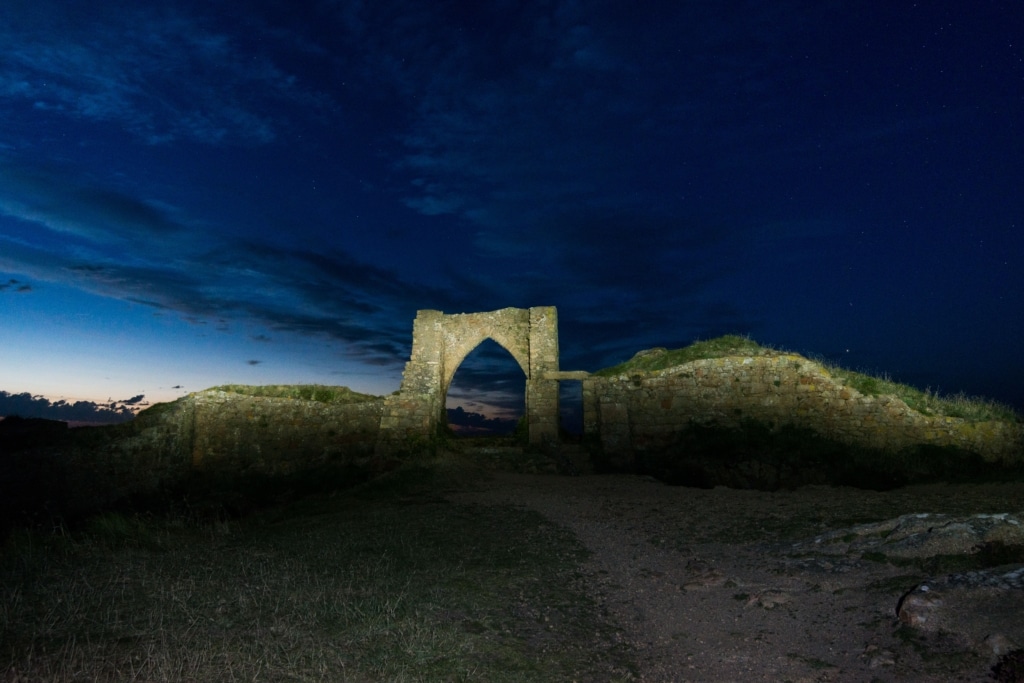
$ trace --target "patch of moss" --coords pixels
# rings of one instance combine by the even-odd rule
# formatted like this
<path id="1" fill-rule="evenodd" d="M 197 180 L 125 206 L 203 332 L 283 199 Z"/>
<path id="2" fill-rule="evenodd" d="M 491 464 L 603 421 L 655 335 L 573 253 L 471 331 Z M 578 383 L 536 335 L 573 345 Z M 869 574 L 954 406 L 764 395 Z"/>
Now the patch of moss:
<path id="1" fill-rule="evenodd" d="M 357 403 L 378 400 L 380 397 L 355 392 L 347 387 L 341 386 L 309 385 L 266 385 L 258 386 L 233 384 L 213 387 L 209 391 L 220 391 L 255 397 L 281 398 L 326 403 Z"/>
<path id="2" fill-rule="evenodd" d="M 890 556 L 878 551 L 869 551 L 862 554 L 861 559 L 874 562 L 889 564 L 896 567 L 916 569 L 920 574 L 897 577 L 899 581 L 894 585 L 904 588 L 915 579 L 920 580 L 927 576 L 934 576 L 990 569 L 1004 565 L 1018 564 L 1024 560 L 1024 546 L 1017 544 L 1005 544 L 1000 541 L 979 543 L 971 552 L 942 554 L 925 557 L 898 557 Z M 893 588 L 886 580 L 872 585 L 872 588 Z"/>
<path id="3" fill-rule="evenodd" d="M 699 360 L 737 355 L 766 355 L 769 349 L 746 337 L 735 335 L 726 335 L 714 339 L 696 342 L 684 348 L 672 350 L 658 348 L 639 352 L 627 362 L 595 372 L 594 375 L 606 377 L 633 372 L 652 372 Z"/>
<path id="4" fill-rule="evenodd" d="M 866 589 L 883 593 L 902 595 L 911 590 L 925 578 L 922 574 L 903 574 L 875 581 L 868 585 Z M 885 562 L 885 555 L 878 553 L 882 559 L 877 561 Z"/>
<path id="5" fill-rule="evenodd" d="M 154 417 L 175 411 L 180 406 L 179 401 L 170 401 L 166 402 L 156 403 L 141 411 L 137 414 L 135 419 L 137 420 L 142 416 Z"/>
<path id="6" fill-rule="evenodd" d="M 870 551 L 862 554 L 861 558 L 864 560 L 879 563 L 885 563 L 889 562 L 889 559 L 884 553 L 876 551 Z"/>

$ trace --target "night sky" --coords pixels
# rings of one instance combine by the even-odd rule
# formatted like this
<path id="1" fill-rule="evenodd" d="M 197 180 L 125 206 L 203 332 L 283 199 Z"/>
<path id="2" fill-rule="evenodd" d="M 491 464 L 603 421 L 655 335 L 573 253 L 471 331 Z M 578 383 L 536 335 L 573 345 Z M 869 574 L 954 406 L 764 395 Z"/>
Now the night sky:
<path id="1" fill-rule="evenodd" d="M 217 1 L 3 0 L 0 4 L 0 415 L 32 407 L 61 419 L 103 419 L 219 384 L 342 384 L 366 393 L 387 394 L 398 388 L 418 308 L 453 313 L 554 304 L 559 310 L 562 369 L 596 371 L 654 346 L 677 347 L 727 332 L 944 393 L 983 394 L 1024 409 L 1024 236 L 1024 13 L 1019 2 L 668 1 Z M 522 374 L 493 344 L 467 361 L 450 396 L 467 411 L 498 416 L 521 400 Z"/>

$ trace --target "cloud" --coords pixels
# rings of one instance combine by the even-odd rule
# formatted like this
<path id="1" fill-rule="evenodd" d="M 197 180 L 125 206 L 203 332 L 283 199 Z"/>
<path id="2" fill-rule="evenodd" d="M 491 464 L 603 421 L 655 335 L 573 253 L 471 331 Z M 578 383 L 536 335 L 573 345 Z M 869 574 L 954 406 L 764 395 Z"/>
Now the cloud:
<path id="1" fill-rule="evenodd" d="M 429 219 L 443 218 L 446 226 L 465 226 L 482 275 L 475 278 L 463 264 L 459 274 L 446 273 L 464 292 L 477 291 L 475 310 L 506 305 L 556 304 L 572 320 L 589 320 L 634 341 L 640 324 L 650 336 L 664 338 L 733 321 L 748 327 L 753 322 L 734 306 L 711 300 L 713 290 L 740 269 L 735 253 L 750 250 L 743 237 L 758 227 L 730 215 L 743 189 L 732 186 L 727 168 L 751 155 L 751 139 L 765 132 L 753 125 L 751 111 L 774 110 L 783 96 L 772 69 L 787 57 L 787 39 L 811 26 L 818 10 L 805 17 L 785 3 L 773 8 L 752 8 L 726 23 L 717 12 L 690 3 L 635 11 L 591 10 L 579 3 L 558 2 L 513 12 L 506 6 L 451 10 L 433 17 L 402 11 L 407 5 L 384 1 L 345 16 L 344 26 L 367 51 L 365 67 L 409 112 L 408 123 L 397 134 L 403 149 L 393 165 L 404 205 Z M 768 169 L 791 150 L 778 146 L 760 163 Z M 703 206 L 722 206 L 719 216 L 696 213 L 693 198 Z M 699 313 L 715 312 L 709 324 L 694 320 Z M 620 319 L 600 321 L 616 310 Z"/>
<path id="2" fill-rule="evenodd" d="M 475 434 L 498 435 L 514 433 L 518 422 L 518 419 L 508 419 L 496 417 L 488 417 L 480 413 L 466 411 L 461 406 L 447 410 L 447 419 L 449 427 L 458 433 L 464 435 Z"/>
<path id="3" fill-rule="evenodd" d="M 393 270 L 362 262 L 340 249 L 282 248 L 271 244 L 221 237 L 182 211 L 159 201 L 138 199 L 130 191 L 72 175 L 70 169 L 44 168 L 0 155 L 0 268 L 45 281 L 63 283 L 104 296 L 130 301 L 196 321 L 243 319 L 262 324 L 273 330 L 304 335 L 320 334 L 344 341 L 352 355 L 374 363 L 398 363 L 407 354 L 410 322 L 418 308 L 465 304 L 470 297 L 450 288 L 407 281 Z"/>
<path id="4" fill-rule="evenodd" d="M 322 2 L 312 9 L 318 30 L 310 30 L 310 17 L 253 11 L 240 31 L 195 8 L 139 5 L 114 16 L 81 0 L 61 5 L 14 0 L 0 11 L 0 43 L 10 47 L 0 79 L 0 106 L 37 106 L 39 115 L 118 125 L 146 143 L 185 141 L 238 146 L 266 145 L 300 117 L 332 117 L 331 126 L 317 129 L 331 142 L 351 133 L 341 123 L 385 114 L 366 129 L 400 144 L 378 150 L 386 168 L 385 202 L 401 201 L 409 209 L 394 222 L 445 231 L 458 254 L 412 276 L 398 258 L 385 267 L 343 248 L 320 248 L 319 238 L 265 218 L 250 227 L 252 213 L 223 211 L 235 224 L 222 224 L 120 179 L 84 178 L 71 168 L 40 167 L 12 155 L 0 156 L 0 215 L 0 268 L 180 315 L 197 323 L 246 319 L 281 334 L 321 335 L 344 342 L 346 353 L 369 364 L 394 365 L 407 357 L 412 319 L 418 307 L 460 311 L 554 303 L 584 331 L 620 333 L 627 345 L 643 331 L 660 337 L 699 327 L 691 318 L 712 311 L 714 321 L 743 315 L 706 299 L 711 283 L 729 268 L 720 234 L 746 229 L 693 214 L 685 198 L 687 184 L 700 183 L 714 161 L 699 144 L 679 154 L 681 130 L 695 141 L 719 136 L 718 118 L 734 116 L 762 96 L 735 95 L 764 85 L 775 53 L 769 48 L 762 63 L 718 60 L 718 47 L 746 41 L 770 47 L 785 44 L 760 11 L 726 25 L 692 21 L 699 8 L 661 8 L 655 36 L 637 40 L 652 24 L 650 16 L 602 9 L 600 16 L 575 2 L 432 6 L 396 0 L 368 3 Z M 315 72 L 344 75 L 345 86 L 321 93 L 302 66 Z M 596 362 L 619 351 L 585 344 L 578 361 Z"/>
<path id="5" fill-rule="evenodd" d="M 112 400 L 105 404 L 87 401 L 79 401 L 72 403 L 62 400 L 53 401 L 41 396 L 34 396 L 28 393 L 14 394 L 0 390 L 0 415 L 7 416 L 16 415 L 26 418 L 42 418 L 67 422 L 116 423 L 126 422 L 134 417 L 138 409 L 147 405 L 143 400 L 144 396 L 140 395 L 121 401 Z"/>
<path id="6" fill-rule="evenodd" d="M 474 349 L 464 360 L 457 370 L 446 397 L 447 405 L 460 407 L 470 412 L 479 411 L 490 418 L 511 421 L 512 426 L 524 410 L 525 374 L 511 354 L 494 341 L 487 339 Z"/>
<path id="7" fill-rule="evenodd" d="M 54 232 L 70 235 L 95 242 L 108 243 L 113 240 L 137 240 L 140 236 L 165 237 L 180 233 L 184 227 L 174 217 L 175 209 L 151 200 L 140 199 L 128 191 L 84 180 L 69 170 L 36 166 L 0 156 L 0 214 L 26 222 L 38 224 Z"/>
<path id="8" fill-rule="evenodd" d="M 10 290 L 17 293 L 23 293 L 32 291 L 32 288 L 30 284 L 20 282 L 16 279 L 11 278 L 5 283 L 0 281 L 0 292 L 7 290 Z"/>
<path id="9" fill-rule="evenodd" d="M 5 45 L 5 66 L 0 75 L 0 101 L 29 103 L 39 111 L 82 120 L 115 124 L 153 145 L 184 139 L 211 144 L 264 144 L 275 140 L 285 122 L 267 114 L 263 103 L 288 102 L 319 111 L 334 107 L 327 96 L 299 86 L 297 76 L 280 67 L 272 55 L 242 44 L 244 34 L 232 34 L 217 27 L 211 16 L 186 13 L 181 7 L 80 2 L 76 0 L 44 0 L 34 3 L 12 0 L 0 12 L 0 44 Z"/>
<path id="10" fill-rule="evenodd" d="M 82 263 L 75 252 L 61 246 L 51 249 L 30 247 L 9 241 L 0 233 L 0 269 L 29 274 L 36 279 L 69 285 L 103 296 L 134 302 L 165 312 L 172 312 L 196 324 L 241 320 L 266 326 L 277 332 L 304 335 L 321 335 L 344 342 L 347 353 L 375 363 L 392 364 L 400 362 L 407 353 L 411 322 L 418 304 L 435 304 L 440 298 L 430 298 L 428 289 L 394 276 L 383 291 L 373 290 L 373 281 L 353 282 L 344 269 L 346 262 L 358 266 L 345 255 L 315 257 L 322 265 L 333 264 L 335 268 L 306 274 L 290 269 L 288 259 L 276 264 L 254 256 L 251 252 L 225 244 L 218 254 L 193 255 L 168 261 L 140 261 L 134 265 L 125 265 L 98 254 L 92 254 L 92 263 Z M 219 267 L 228 254 L 234 254 L 234 264 L 247 264 L 241 273 L 230 267 Z M 384 272 L 378 268 L 364 267 L 364 272 Z"/>
<path id="11" fill-rule="evenodd" d="M 706 16 L 698 5 L 659 6 L 657 22 L 643 10 L 623 15 L 605 8 L 600 14 L 566 1 L 551 12 L 536 9 L 505 18 L 500 9 L 481 12 L 473 31 L 461 31 L 458 23 L 428 31 L 435 45 L 388 42 L 403 70 L 394 80 L 417 113 L 403 141 L 408 152 L 398 166 L 410 175 L 406 204 L 428 215 L 448 213 L 464 217 L 482 227 L 481 247 L 499 250 L 523 248 L 513 227 L 547 217 L 568 204 L 619 210 L 648 206 L 665 214 L 678 205 L 680 183 L 695 179 L 713 146 L 721 155 L 722 118 L 728 122 L 728 135 L 735 136 L 736 120 L 753 101 L 764 107 L 770 99 L 763 93 L 745 95 L 743 84 L 770 78 L 772 63 L 785 57 L 785 29 L 794 22 L 773 22 L 770 10 L 743 13 L 727 25 Z M 757 47 L 758 59 L 722 58 L 722 47 L 747 42 Z M 680 159 L 678 139 L 684 131 L 689 139 L 716 143 L 685 148 Z M 735 143 L 730 150 L 749 154 Z"/>

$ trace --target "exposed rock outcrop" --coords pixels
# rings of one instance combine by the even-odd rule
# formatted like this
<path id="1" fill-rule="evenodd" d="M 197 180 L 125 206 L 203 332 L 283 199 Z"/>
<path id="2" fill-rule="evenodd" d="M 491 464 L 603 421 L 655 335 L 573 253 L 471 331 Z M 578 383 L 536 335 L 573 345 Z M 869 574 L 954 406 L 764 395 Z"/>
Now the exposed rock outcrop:
<path id="1" fill-rule="evenodd" d="M 1004 655 L 1024 645 L 1024 535 L 1024 513 L 979 514 L 968 516 L 922 513 L 905 515 L 889 520 L 837 530 L 793 546 L 794 551 L 888 563 L 930 573 L 932 577 L 919 582 L 899 598 L 893 612 L 904 626 L 926 632 L 954 635 L 984 656 Z"/>

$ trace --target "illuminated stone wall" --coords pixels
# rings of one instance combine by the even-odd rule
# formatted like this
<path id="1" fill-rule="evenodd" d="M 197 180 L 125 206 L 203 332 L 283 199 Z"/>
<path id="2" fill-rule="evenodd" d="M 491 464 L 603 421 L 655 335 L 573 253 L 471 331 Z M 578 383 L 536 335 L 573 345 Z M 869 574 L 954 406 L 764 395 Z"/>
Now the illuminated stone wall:
<path id="1" fill-rule="evenodd" d="M 432 438 L 443 418 L 447 392 L 458 368 L 467 356 L 484 340 L 491 339 L 507 350 L 520 366 L 526 376 L 525 405 L 530 444 L 541 446 L 558 440 L 558 382 L 559 358 L 556 309 L 552 307 L 535 307 L 527 309 L 508 308 L 482 313 L 447 314 L 434 310 L 420 310 L 414 322 L 412 354 L 405 367 L 400 392 L 386 398 L 381 419 L 378 452 L 384 456 L 415 448 L 422 440 Z"/>
<path id="2" fill-rule="evenodd" d="M 751 420 L 776 426 L 790 425 L 811 429 L 824 437 L 859 446 L 892 451 L 919 445 L 951 446 L 974 452 L 993 462 L 1008 462 L 1021 457 L 1024 446 L 1024 427 L 1006 422 L 971 422 L 956 418 L 924 416 L 896 398 L 867 396 L 838 382 L 819 364 L 795 354 L 778 353 L 764 356 L 736 356 L 701 360 L 660 371 L 605 377 L 590 377 L 584 380 L 584 430 L 593 442 L 598 442 L 606 455 L 627 465 L 636 453 L 670 449 L 681 431 L 692 425 L 734 427 Z"/>
<path id="3" fill-rule="evenodd" d="M 377 465 L 371 461 L 377 439 L 383 399 L 330 403 L 283 398 L 258 397 L 209 389 L 147 410 L 130 423 L 109 427 L 69 430 L 71 438 L 58 445 L 68 490 L 61 495 L 71 512 L 98 509 L 125 497 L 140 496 L 177 486 L 193 477 L 207 475 L 240 481 L 246 477 L 276 477 L 311 471 L 372 472 Z"/>
<path id="4" fill-rule="evenodd" d="M 349 464 L 371 456 L 377 439 L 383 400 L 336 403 L 242 395 L 220 391 L 206 391 L 192 396 L 191 467 L 196 471 L 220 470 L 277 475 L 333 464 Z"/>
<path id="5" fill-rule="evenodd" d="M 789 425 L 812 430 L 826 439 L 893 453 L 920 445 L 949 446 L 980 455 L 987 463 L 1020 464 L 1024 459 L 1024 424 L 1003 422 L 973 422 L 955 418 L 924 416 L 891 396 L 867 396 L 833 378 L 821 365 L 795 354 L 778 353 L 699 360 L 665 370 L 601 377 L 558 370 L 557 312 L 551 306 L 470 314 L 447 315 L 437 311 L 421 311 L 415 323 L 413 349 L 399 393 L 386 397 L 356 397 L 350 401 L 323 402 L 209 390 L 149 409 L 132 422 L 108 428 L 73 430 L 32 451 L 60 472 L 50 496 L 62 490 L 71 510 L 96 509 L 117 500 L 172 487 L 199 474 L 236 480 L 334 470 L 343 479 L 371 474 L 394 464 L 394 458 L 429 447 L 444 408 L 444 397 L 459 365 L 480 342 L 490 337 L 507 349 L 524 370 L 531 444 L 558 449 L 558 381 L 582 379 L 585 445 L 609 467 L 630 471 L 650 455 L 672 457 L 683 433 L 692 426 L 741 427 L 750 422 L 777 428 Z"/>

